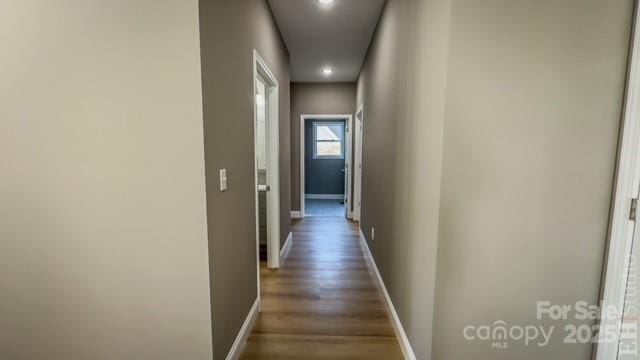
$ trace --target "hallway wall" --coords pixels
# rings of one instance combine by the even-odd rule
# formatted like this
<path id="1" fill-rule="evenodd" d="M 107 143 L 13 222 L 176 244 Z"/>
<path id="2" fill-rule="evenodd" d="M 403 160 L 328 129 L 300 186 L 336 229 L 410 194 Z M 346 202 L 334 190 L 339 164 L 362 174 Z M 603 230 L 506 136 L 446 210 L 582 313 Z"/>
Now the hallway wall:
<path id="1" fill-rule="evenodd" d="M 450 0 L 388 0 L 358 80 L 357 105 L 364 103 L 364 134 L 361 226 L 418 359 L 425 360 L 430 358 L 433 317 L 440 190 L 440 177 L 445 98 L 445 86 Z M 371 237 L 371 227 L 375 227 L 375 241 Z"/>
<path id="2" fill-rule="evenodd" d="M 212 355 L 206 219 L 198 15 L 197 1 L 103 0 L 5 0 L 0 3 L 0 176 L 0 359 L 102 360 L 179 359 L 210 360 Z"/>
<path id="3" fill-rule="evenodd" d="M 537 2 L 501 0 L 477 1 L 455 0 L 452 12 L 442 182 L 433 359 L 470 358 L 500 360 L 512 359 L 527 360 L 590 360 L 591 344 L 564 344 L 563 322 L 536 319 L 536 302 L 546 300 L 559 305 L 574 305 L 578 300 L 597 305 L 609 215 L 633 8 L 633 0 Z M 462 328 L 467 324 L 488 324 L 501 319 L 510 324 L 557 325 L 550 345 L 540 348 L 510 340 L 508 350 L 494 351 L 488 343 L 461 341 Z M 570 318 L 569 323 L 582 324 Z"/>
<path id="4" fill-rule="evenodd" d="M 362 228 L 418 359 L 537 359 L 587 360 L 591 352 L 591 344 L 564 344 L 562 324 L 536 320 L 536 300 L 549 300 L 560 305 L 574 305 L 576 301 L 597 302 L 615 160 L 633 1 L 587 2 L 576 0 L 561 2 L 442 0 L 410 1 L 388 0 L 358 83 L 358 103 L 364 102 L 364 163 Z M 511 341 L 507 350 L 493 350 L 490 342 L 464 340 L 463 330 L 466 325 L 491 325 L 499 319 L 511 325 L 543 324 L 557 326 L 550 345 L 542 348 Z M 370 236 L 375 225 L 375 240 Z"/>
<path id="5" fill-rule="evenodd" d="M 356 96 L 356 83 L 291 83 L 291 121 L 290 125 L 291 141 L 291 209 L 299 212 L 301 207 L 300 190 L 300 115 L 307 114 L 325 115 L 330 114 L 352 114 L 355 112 Z"/>
<path id="6" fill-rule="evenodd" d="M 279 83 L 280 149 L 280 217 L 281 245 L 286 239 L 290 230 L 290 173 L 289 56 L 275 24 L 266 1 L 234 0 L 230 1 L 200 0 L 200 9 L 205 151 L 210 262 L 211 272 L 214 359 L 225 358 L 253 303 L 257 296 L 254 179 L 254 148 L 252 51 L 256 48 L 274 73 Z M 219 168 L 227 168 L 228 191 L 220 193 L 218 173 Z"/>

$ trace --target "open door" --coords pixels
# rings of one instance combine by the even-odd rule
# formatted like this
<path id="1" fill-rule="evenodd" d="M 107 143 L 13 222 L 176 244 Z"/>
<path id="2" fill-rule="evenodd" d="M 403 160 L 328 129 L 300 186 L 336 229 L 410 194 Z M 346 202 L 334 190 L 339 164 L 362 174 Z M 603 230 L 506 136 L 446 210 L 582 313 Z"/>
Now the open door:
<path id="1" fill-rule="evenodd" d="M 345 182 L 344 180 L 345 187 L 344 194 L 345 214 L 344 214 L 346 218 L 351 219 L 353 218 L 352 207 L 352 177 L 353 179 L 351 168 L 352 168 L 353 150 L 352 133 L 353 121 L 351 117 L 346 120 L 345 127 L 345 135 L 346 149 L 344 169 Z"/>
<path id="2" fill-rule="evenodd" d="M 354 128 L 354 137 L 355 141 L 354 148 L 354 164 L 353 168 L 354 176 L 354 185 L 353 208 L 353 219 L 356 221 L 360 221 L 361 215 L 361 204 L 362 182 L 362 169 L 363 171 L 362 163 L 363 141 L 363 119 L 364 121 L 363 105 L 360 106 L 356 113 Z"/>

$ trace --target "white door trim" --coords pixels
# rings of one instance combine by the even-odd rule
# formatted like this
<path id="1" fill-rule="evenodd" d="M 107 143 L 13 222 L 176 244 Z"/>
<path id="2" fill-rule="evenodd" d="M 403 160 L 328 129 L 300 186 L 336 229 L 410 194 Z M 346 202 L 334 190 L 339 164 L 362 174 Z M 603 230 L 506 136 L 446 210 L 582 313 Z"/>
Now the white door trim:
<path id="1" fill-rule="evenodd" d="M 604 284 L 601 296 L 602 309 L 616 309 L 615 316 L 606 317 L 608 311 L 603 311 L 599 332 L 601 336 L 608 336 L 607 342 L 602 338 L 596 346 L 596 360 L 614 360 L 618 358 L 618 346 L 620 338 L 622 322 L 622 313 L 625 301 L 628 277 L 627 271 L 631 257 L 635 222 L 629 219 L 631 199 L 638 197 L 638 186 L 640 182 L 640 31 L 640 18 L 636 9 L 636 22 L 633 37 L 633 42 L 625 104 L 622 130 L 617 169 L 616 181 L 607 255 L 605 262 L 606 270 L 603 278 Z"/>
<path id="2" fill-rule="evenodd" d="M 352 157 L 353 149 L 353 142 L 352 138 L 353 128 L 353 119 L 350 115 L 347 121 L 345 134 L 347 147 L 345 155 L 346 159 L 345 164 L 345 173 L 346 179 L 345 184 L 346 188 L 345 195 L 345 204 L 346 214 L 345 214 L 348 219 L 353 219 L 353 214 L 351 210 L 352 206 L 352 180 L 353 178 L 352 173 L 353 155 Z"/>
<path id="3" fill-rule="evenodd" d="M 278 268 L 280 260 L 280 228 L 279 150 L 279 116 L 278 101 L 279 87 L 277 79 L 255 48 L 253 54 L 253 75 L 252 80 L 253 98 L 252 98 L 254 117 L 254 182 L 255 204 L 256 241 L 257 281 L 258 297 L 260 301 L 260 270 L 259 247 L 259 203 L 257 149 L 257 124 L 256 101 L 256 84 L 260 77 L 266 81 L 268 86 L 266 103 L 267 107 L 266 131 L 267 141 L 267 184 L 270 188 L 267 192 L 267 253 L 268 257 L 267 264 L 269 268 Z"/>
<path id="4" fill-rule="evenodd" d="M 320 120 L 346 120 L 346 128 L 351 129 L 353 125 L 353 118 L 351 114 L 302 114 L 300 117 L 300 145 L 299 149 L 300 163 L 300 216 L 305 218 L 305 121 L 309 119 Z M 350 134 L 345 133 L 345 138 L 347 147 L 345 153 L 345 161 L 346 175 L 349 180 L 347 187 L 345 207 L 348 211 L 351 200 L 350 192 L 351 186 L 350 182 L 352 177 L 351 174 L 351 138 Z"/>
<path id="5" fill-rule="evenodd" d="M 362 184 L 362 162 L 363 140 L 364 112 L 363 105 L 361 103 L 356 112 L 355 127 L 353 128 L 355 141 L 354 148 L 354 164 L 353 168 L 354 176 L 353 216 L 353 220 L 360 221 L 361 217 L 361 206 Z M 359 122 L 361 126 L 358 126 Z"/>

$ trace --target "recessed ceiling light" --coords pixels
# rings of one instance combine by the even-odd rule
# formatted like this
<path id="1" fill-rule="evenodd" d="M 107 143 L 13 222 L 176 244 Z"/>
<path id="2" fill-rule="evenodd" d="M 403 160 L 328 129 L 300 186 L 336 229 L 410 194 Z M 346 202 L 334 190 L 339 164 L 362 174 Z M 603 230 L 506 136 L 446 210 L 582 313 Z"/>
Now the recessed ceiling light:
<path id="1" fill-rule="evenodd" d="M 334 0 L 316 0 L 321 4 L 326 5 L 330 4 L 334 2 Z"/>
<path id="2" fill-rule="evenodd" d="M 330 75 L 334 72 L 333 71 L 331 68 L 327 67 L 326 67 L 321 70 L 321 72 L 326 76 Z"/>

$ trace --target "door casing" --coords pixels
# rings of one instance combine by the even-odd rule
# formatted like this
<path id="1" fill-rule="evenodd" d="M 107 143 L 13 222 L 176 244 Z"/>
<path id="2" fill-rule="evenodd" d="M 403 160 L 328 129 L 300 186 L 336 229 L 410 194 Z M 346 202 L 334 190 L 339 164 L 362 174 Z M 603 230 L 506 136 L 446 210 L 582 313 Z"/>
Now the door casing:
<path id="1" fill-rule="evenodd" d="M 252 77 L 254 124 L 254 182 L 255 204 L 256 238 L 256 249 L 258 296 L 260 298 L 260 270 L 259 247 L 259 205 L 258 172 L 257 129 L 257 117 L 256 90 L 257 82 L 262 80 L 267 86 L 265 103 L 267 108 L 265 139 L 267 144 L 267 154 L 266 158 L 267 170 L 267 184 L 269 188 L 267 192 L 267 253 L 268 257 L 267 264 L 268 268 L 279 268 L 280 264 L 280 197 L 279 174 L 279 112 L 278 105 L 279 87 L 277 79 L 266 63 L 256 50 L 253 50 L 253 77 Z"/>
<path id="2" fill-rule="evenodd" d="M 300 208 L 300 217 L 305 218 L 305 128 L 306 120 L 345 120 L 346 124 L 345 141 L 346 145 L 345 154 L 345 171 L 347 179 L 346 184 L 346 198 L 345 205 L 346 213 L 345 215 L 348 219 L 353 217 L 350 211 L 352 199 L 351 193 L 352 183 L 352 140 L 351 132 L 353 127 L 353 116 L 350 114 L 302 114 L 300 117 L 300 140 L 299 144 L 300 164 Z"/>

